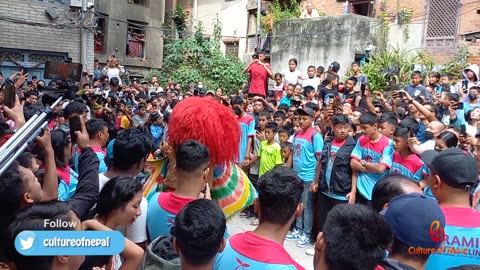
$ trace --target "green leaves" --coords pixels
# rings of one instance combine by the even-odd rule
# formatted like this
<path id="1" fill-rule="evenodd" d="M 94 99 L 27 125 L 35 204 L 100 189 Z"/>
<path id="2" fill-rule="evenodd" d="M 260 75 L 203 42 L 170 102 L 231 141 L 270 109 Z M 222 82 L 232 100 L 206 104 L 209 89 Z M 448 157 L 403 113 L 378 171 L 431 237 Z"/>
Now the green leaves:
<path id="1" fill-rule="evenodd" d="M 173 39 L 164 45 L 164 54 L 163 67 L 161 71 L 152 68 L 145 78 L 149 79 L 153 76 L 157 76 L 161 84 L 164 86 L 169 78 L 185 87 L 191 82 L 196 83 L 201 80 L 206 90 L 215 90 L 218 86 L 227 93 L 234 89 L 239 90 L 247 78 L 242 72 L 245 66 L 238 57 L 223 54 L 220 50 L 220 43 L 222 30 L 220 22 L 217 18 L 214 28 L 214 34 L 212 38 L 208 39 L 204 38 L 204 32 L 203 25 L 199 23 L 193 36 L 184 39 L 174 40 Z"/>
<path id="2" fill-rule="evenodd" d="M 424 79 L 427 79 L 429 72 L 436 71 L 442 73 L 448 73 L 452 75 L 455 81 L 461 78 L 461 73 L 467 65 L 465 58 L 468 53 L 465 49 L 461 48 L 458 53 L 453 59 L 445 61 L 443 64 L 437 63 L 430 54 L 424 51 L 414 50 L 401 50 L 397 48 L 390 48 L 373 55 L 369 60 L 369 62 L 362 67 L 362 71 L 368 78 L 371 89 L 375 91 L 387 91 L 398 87 L 402 88 L 406 85 L 411 83 L 411 74 L 416 70 L 421 71 Z"/>

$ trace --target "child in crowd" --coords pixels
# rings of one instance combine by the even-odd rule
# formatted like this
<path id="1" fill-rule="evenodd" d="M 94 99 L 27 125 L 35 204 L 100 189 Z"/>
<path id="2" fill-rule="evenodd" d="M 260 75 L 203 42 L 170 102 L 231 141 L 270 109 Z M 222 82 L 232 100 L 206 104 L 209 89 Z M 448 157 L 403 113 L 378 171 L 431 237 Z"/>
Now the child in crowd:
<path id="1" fill-rule="evenodd" d="M 316 91 L 315 93 L 315 88 L 309 85 L 308 85 L 304 87 L 304 97 L 305 97 L 303 101 L 302 100 L 303 105 L 310 102 L 317 104 L 319 102 L 315 99 Z"/>
<path id="2" fill-rule="evenodd" d="M 319 78 L 314 75 L 316 75 L 316 71 L 315 66 L 309 66 L 307 70 L 307 74 L 308 78 L 309 79 L 303 80 L 302 84 L 302 88 L 306 88 L 304 87 L 309 86 L 313 87 L 313 89 L 317 89 L 318 85 L 320 84 L 320 80 Z"/>
<path id="3" fill-rule="evenodd" d="M 428 92 L 422 84 L 422 75 L 420 71 L 414 71 L 411 76 L 411 84 L 404 86 L 404 90 L 408 92 L 411 97 L 423 96 L 427 98 L 430 98 L 430 94 Z"/>
<path id="4" fill-rule="evenodd" d="M 426 186 L 426 181 L 421 179 L 425 178 L 423 176 L 428 174 L 427 168 L 424 163 L 419 156 L 413 153 L 410 149 L 408 143 L 408 139 L 411 137 L 415 137 L 413 132 L 407 127 L 400 126 L 396 129 L 393 140 L 394 142 L 394 147 L 395 151 L 393 157 L 392 166 L 390 172 L 404 175 L 415 180 L 415 181 L 419 182 L 421 187 Z"/>
<path id="5" fill-rule="evenodd" d="M 302 202 L 304 206 L 303 213 L 297 219 L 295 229 L 287 236 L 286 240 L 293 240 L 297 241 L 297 246 L 302 248 L 307 246 L 310 242 L 310 237 L 313 224 L 313 194 L 310 190 L 311 183 L 320 176 L 321 164 L 320 159 L 323 146 L 323 138 L 312 126 L 315 115 L 314 110 L 307 108 L 297 110 L 299 117 L 299 123 L 301 130 L 294 135 L 293 144 L 293 150 L 292 157 L 294 170 L 302 181 L 303 179 L 304 189 L 302 196 Z"/>
<path id="6" fill-rule="evenodd" d="M 291 153 L 292 155 L 292 150 L 293 148 L 291 143 L 285 141 L 285 142 L 281 144 L 282 156 L 282 157 L 284 161 L 284 165 L 290 167 L 288 164 L 288 160 L 289 160 Z"/>
<path id="7" fill-rule="evenodd" d="M 285 126 L 287 118 L 285 112 L 281 111 L 277 111 L 273 114 L 273 118 L 279 129 Z"/>
<path id="8" fill-rule="evenodd" d="M 362 98 L 356 91 L 360 91 L 360 89 L 356 89 L 357 82 L 358 82 L 356 77 L 350 77 L 346 82 L 344 88 L 344 92 L 343 99 L 345 103 L 352 104 L 353 108 L 357 108 L 360 104 L 360 102 Z"/>
<path id="9" fill-rule="evenodd" d="M 351 69 L 354 74 L 354 78 L 356 78 L 358 85 L 364 84 L 368 83 L 368 77 L 361 73 L 360 63 L 356 62 L 356 61 L 351 64 Z"/>
<path id="10" fill-rule="evenodd" d="M 288 128 L 286 127 L 281 127 L 283 128 L 279 128 L 278 131 L 279 141 L 281 145 L 287 142 L 290 136 L 290 132 Z"/>
<path id="11" fill-rule="evenodd" d="M 273 87 L 273 88 L 275 95 L 275 100 L 278 102 L 282 101 L 281 100 L 284 96 L 286 88 L 286 84 L 283 83 L 283 77 L 281 73 L 277 73 L 274 75 L 274 79 L 275 83 Z"/>
<path id="12" fill-rule="evenodd" d="M 276 166 L 283 164 L 282 154 L 280 145 L 275 141 L 275 135 L 278 130 L 276 122 L 268 122 L 265 127 L 265 136 L 266 140 L 263 140 L 260 144 L 258 155 L 253 157 L 250 161 L 252 163 L 260 159 L 259 176 L 260 176 L 274 168 Z"/>
<path id="13" fill-rule="evenodd" d="M 316 77 L 320 79 L 321 77 L 322 79 L 323 72 L 324 74 L 325 68 L 322 66 L 318 66 L 316 73 Z"/>
<path id="14" fill-rule="evenodd" d="M 291 106 L 291 100 L 293 99 L 293 95 L 295 90 L 295 85 L 291 84 L 290 83 L 287 87 L 286 91 L 286 95 L 282 98 L 279 105 L 285 104 L 289 106 Z"/>
<path id="15" fill-rule="evenodd" d="M 369 205 L 371 200 L 372 192 L 374 185 L 382 178 L 387 175 L 392 165 L 393 154 L 394 150 L 392 141 L 378 130 L 379 120 L 378 115 L 368 112 L 361 115 L 359 119 L 360 126 L 363 134 L 358 140 L 356 145 L 352 153 L 351 165 L 352 169 L 359 171 L 357 183 L 357 187 L 358 193 L 356 197 L 357 202 Z"/>

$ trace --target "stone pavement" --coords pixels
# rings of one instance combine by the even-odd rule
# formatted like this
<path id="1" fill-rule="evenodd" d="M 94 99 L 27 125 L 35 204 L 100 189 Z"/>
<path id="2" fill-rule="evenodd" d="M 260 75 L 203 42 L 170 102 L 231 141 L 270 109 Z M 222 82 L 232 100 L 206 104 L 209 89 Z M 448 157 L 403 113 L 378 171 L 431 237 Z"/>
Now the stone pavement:
<path id="1" fill-rule="evenodd" d="M 300 248 L 296 247 L 296 241 L 285 241 L 284 246 L 287 251 L 293 259 L 307 270 L 313 270 L 313 256 L 309 256 L 305 254 L 306 248 Z M 237 215 L 236 217 L 231 220 L 227 223 L 227 227 L 229 235 L 231 235 L 247 231 L 251 231 L 255 229 L 255 226 L 250 226 L 251 219 L 241 218 Z"/>

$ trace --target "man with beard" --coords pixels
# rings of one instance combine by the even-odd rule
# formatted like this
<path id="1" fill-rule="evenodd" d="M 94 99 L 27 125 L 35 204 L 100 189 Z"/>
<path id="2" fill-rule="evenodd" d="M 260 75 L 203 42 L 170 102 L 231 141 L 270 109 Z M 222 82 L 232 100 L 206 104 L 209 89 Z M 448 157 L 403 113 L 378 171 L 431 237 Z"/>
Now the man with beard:
<path id="1" fill-rule="evenodd" d="M 237 162 L 245 164 L 250 160 L 251 156 L 251 149 L 252 141 L 256 134 L 255 129 L 255 121 L 254 117 L 246 113 L 243 107 L 243 98 L 237 97 L 232 100 L 232 105 L 234 112 L 237 117 L 238 122 L 240 125 L 241 132 L 239 157 Z"/>

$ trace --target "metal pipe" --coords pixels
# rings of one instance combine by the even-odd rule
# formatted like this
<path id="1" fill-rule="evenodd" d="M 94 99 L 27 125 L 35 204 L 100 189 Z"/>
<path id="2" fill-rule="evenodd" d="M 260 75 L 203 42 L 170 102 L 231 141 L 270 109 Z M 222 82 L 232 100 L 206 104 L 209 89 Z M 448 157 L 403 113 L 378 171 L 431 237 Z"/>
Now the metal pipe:
<path id="1" fill-rule="evenodd" d="M 261 40 L 260 36 L 261 32 L 261 0 L 257 0 L 257 35 L 256 33 L 257 39 L 257 48 L 260 49 L 261 47 Z"/>
<path id="2" fill-rule="evenodd" d="M 87 45 L 88 41 L 87 30 L 84 28 L 86 27 L 84 24 L 85 20 L 82 21 L 81 32 L 81 61 L 83 68 L 84 69 L 88 69 L 87 62 Z M 86 14 L 87 8 L 87 1 L 89 0 L 82 0 L 82 16 L 84 19 Z"/>

